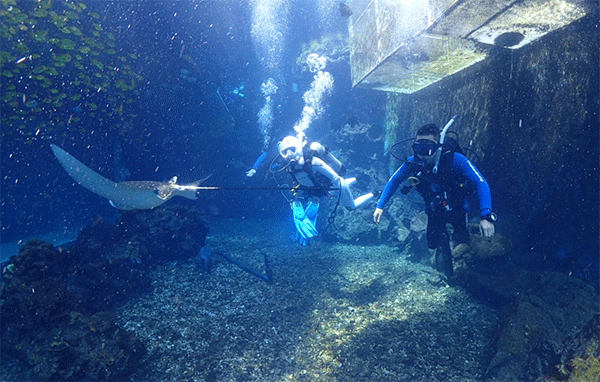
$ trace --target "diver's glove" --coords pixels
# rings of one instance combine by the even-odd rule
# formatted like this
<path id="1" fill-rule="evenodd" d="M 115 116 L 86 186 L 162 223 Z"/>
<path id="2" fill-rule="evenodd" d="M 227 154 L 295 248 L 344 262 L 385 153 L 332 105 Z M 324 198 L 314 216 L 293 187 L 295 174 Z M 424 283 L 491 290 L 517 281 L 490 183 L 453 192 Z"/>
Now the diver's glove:
<path id="1" fill-rule="evenodd" d="M 246 172 L 246 176 L 249 177 L 251 177 L 255 175 L 257 171 L 255 171 L 257 170 L 253 168 L 251 169 Z"/>
<path id="2" fill-rule="evenodd" d="M 301 244 L 306 245 L 299 239 L 308 239 L 317 235 L 318 233 L 314 225 L 308 217 L 307 217 L 301 202 L 297 201 L 293 201 L 292 205 L 294 220 L 295 225 L 299 234 L 298 240 L 301 241 Z"/>

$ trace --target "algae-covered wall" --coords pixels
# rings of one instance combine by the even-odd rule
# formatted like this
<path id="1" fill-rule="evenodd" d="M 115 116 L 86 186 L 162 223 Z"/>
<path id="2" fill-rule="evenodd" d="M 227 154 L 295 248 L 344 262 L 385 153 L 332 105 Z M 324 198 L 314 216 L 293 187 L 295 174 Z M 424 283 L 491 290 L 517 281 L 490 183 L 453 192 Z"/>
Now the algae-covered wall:
<path id="1" fill-rule="evenodd" d="M 554 267 L 577 268 L 580 272 L 597 273 L 599 199 L 598 194 L 599 129 L 598 14 L 593 14 L 518 50 L 499 49 L 491 52 L 491 57 L 477 66 L 415 94 L 389 96 L 388 102 L 406 108 L 395 113 L 403 118 L 397 122 L 397 139 L 411 137 L 421 124 L 433 122 L 441 126 L 453 115 L 460 115 L 453 129 L 459 131 L 461 144 L 474 150 L 479 155 L 475 162 L 491 185 L 494 207 L 505 221 L 497 223 L 500 229 L 504 228 L 520 246 L 523 261 L 534 263 L 555 260 Z"/>

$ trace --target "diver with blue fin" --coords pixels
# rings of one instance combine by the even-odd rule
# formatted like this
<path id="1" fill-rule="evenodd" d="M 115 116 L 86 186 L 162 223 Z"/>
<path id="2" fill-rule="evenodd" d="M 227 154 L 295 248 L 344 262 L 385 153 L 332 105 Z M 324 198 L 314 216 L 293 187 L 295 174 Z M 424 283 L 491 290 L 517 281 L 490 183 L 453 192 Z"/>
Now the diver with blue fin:
<path id="1" fill-rule="evenodd" d="M 298 136 L 287 136 L 278 143 L 278 154 L 271 163 L 270 168 L 271 173 L 287 172 L 295 184 L 292 188 L 292 196 L 290 200 L 295 226 L 297 230 L 296 238 L 299 243 L 305 246 L 309 243 L 310 239 L 318 235 L 317 224 L 317 219 L 321 198 L 334 191 L 340 205 L 352 210 L 360 206 L 373 197 L 374 193 L 368 193 L 357 198 L 353 197 L 350 187 L 356 180 L 356 178 L 343 178 L 347 169 L 326 147 L 317 142 L 309 143 L 304 133 L 299 133 Z M 268 156 L 263 154 L 252 169 L 247 172 L 246 176 L 253 176 L 261 163 Z"/>
<path id="2" fill-rule="evenodd" d="M 412 146 L 414 155 L 410 156 L 390 178 L 383 191 L 373 215 L 374 222 L 379 223 L 385 206 L 399 186 L 407 180 L 411 184 L 403 189 L 402 193 L 407 194 L 412 188 L 416 189 L 425 201 L 428 219 L 427 228 L 427 238 L 428 248 L 436 250 L 435 267 L 449 278 L 453 273 L 452 254 L 449 244 L 449 235 L 446 228 L 447 222 L 454 227 L 452 238 L 455 244 L 463 243 L 468 244 L 470 239 L 467 223 L 469 206 L 466 198 L 470 193 L 478 196 L 480 207 L 480 233 L 486 237 L 494 236 L 497 217 L 492 208 L 490 188 L 487 182 L 472 162 L 460 153 L 460 146 L 451 139 L 446 139 L 446 133 L 457 117 L 455 116 L 447 124 L 441 132 L 435 124 L 424 125 L 418 130 Z"/>
<path id="3" fill-rule="evenodd" d="M 297 239 L 300 244 L 306 246 L 311 238 L 318 235 L 316 223 L 321 197 L 328 195 L 332 188 L 338 188 L 338 203 L 351 210 L 355 209 L 373 197 L 374 193 L 367 193 L 355 199 L 350 189 L 351 184 L 355 182 L 356 178 L 343 178 L 347 169 L 328 149 L 318 142 L 312 142 L 308 144 L 305 134 L 299 133 L 298 136 L 287 136 L 278 144 L 280 163 L 277 164 L 290 175 L 296 185 L 291 202 L 294 220 L 297 231 Z M 302 204 L 306 200 L 306 207 Z"/>

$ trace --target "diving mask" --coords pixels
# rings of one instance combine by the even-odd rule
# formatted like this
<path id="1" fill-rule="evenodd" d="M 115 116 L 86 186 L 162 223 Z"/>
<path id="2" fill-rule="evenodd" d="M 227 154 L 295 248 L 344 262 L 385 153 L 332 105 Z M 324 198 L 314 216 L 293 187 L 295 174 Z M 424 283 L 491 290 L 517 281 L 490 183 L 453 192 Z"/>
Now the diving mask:
<path id="1" fill-rule="evenodd" d="M 280 154 L 285 160 L 290 161 L 297 161 L 299 156 L 299 154 L 296 148 L 294 147 L 290 147 L 284 149 L 280 151 Z"/>
<path id="2" fill-rule="evenodd" d="M 288 136 L 283 139 L 279 144 L 279 153 L 285 160 L 290 161 L 299 161 L 301 155 L 300 142 L 298 138 L 292 136 Z"/>
<path id="3" fill-rule="evenodd" d="M 435 153 L 439 146 L 437 142 L 427 139 L 421 139 L 414 142 L 412 148 L 415 155 L 422 157 L 430 157 Z"/>

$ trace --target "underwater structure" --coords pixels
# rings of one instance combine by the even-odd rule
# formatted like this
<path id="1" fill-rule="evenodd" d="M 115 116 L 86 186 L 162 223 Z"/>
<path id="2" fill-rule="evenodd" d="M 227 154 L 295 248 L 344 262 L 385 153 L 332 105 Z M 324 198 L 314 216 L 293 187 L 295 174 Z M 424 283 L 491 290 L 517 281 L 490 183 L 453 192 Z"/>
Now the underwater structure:
<path id="1" fill-rule="evenodd" d="M 593 6 L 584 0 L 560 0 L 546 1 L 538 0 L 514 1 L 506 0 L 489 2 L 484 0 L 432 0 L 392 1 L 384 0 L 366 1 L 355 1 L 349 21 L 351 73 L 353 85 L 391 92 L 414 93 L 446 77 L 466 69 L 487 58 L 491 46 L 518 49 L 589 14 Z"/>

